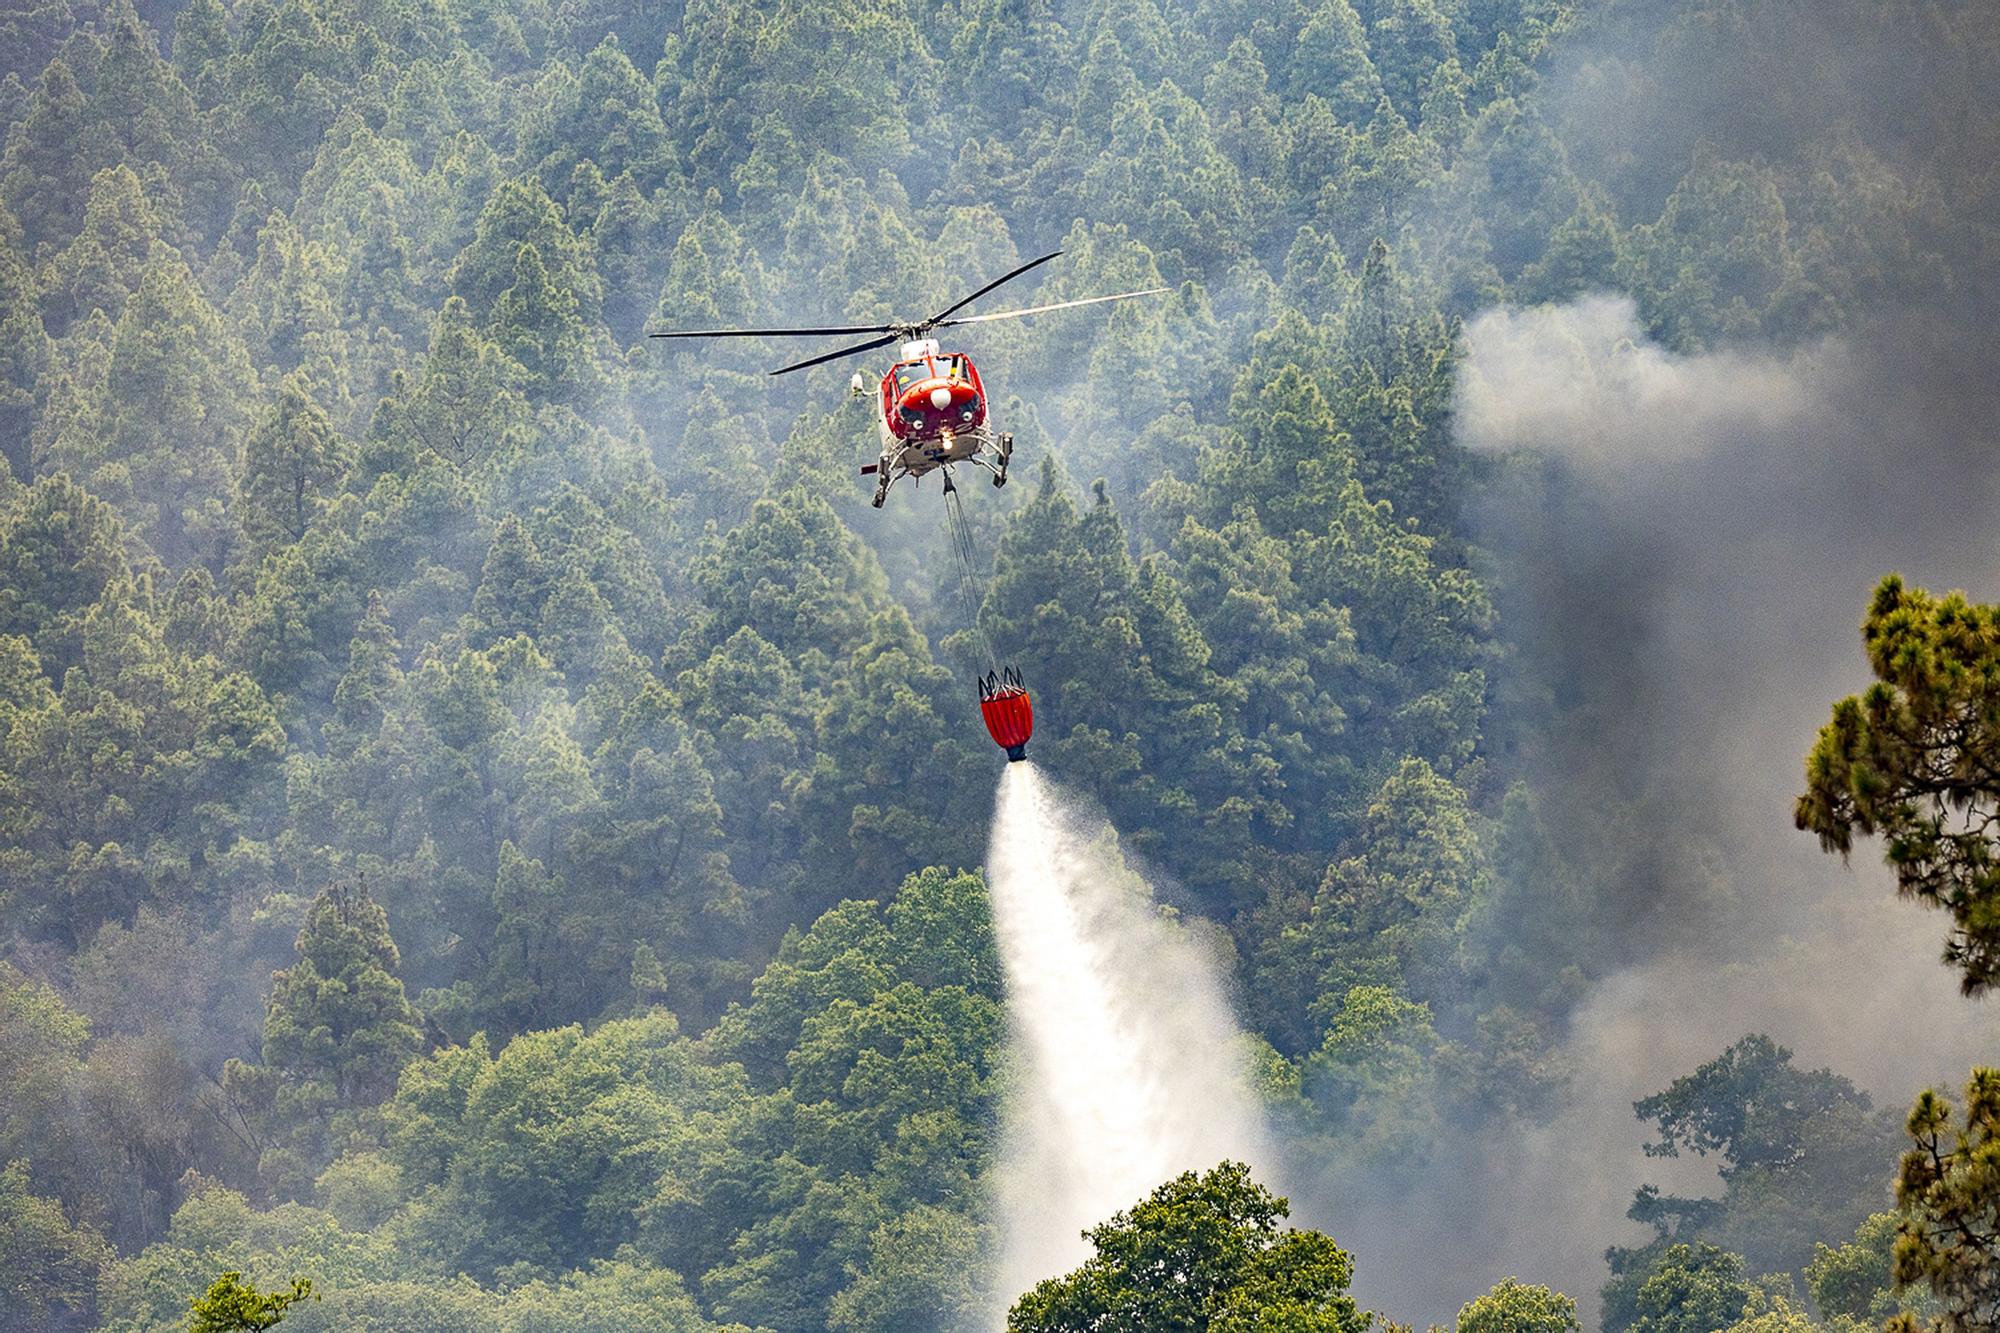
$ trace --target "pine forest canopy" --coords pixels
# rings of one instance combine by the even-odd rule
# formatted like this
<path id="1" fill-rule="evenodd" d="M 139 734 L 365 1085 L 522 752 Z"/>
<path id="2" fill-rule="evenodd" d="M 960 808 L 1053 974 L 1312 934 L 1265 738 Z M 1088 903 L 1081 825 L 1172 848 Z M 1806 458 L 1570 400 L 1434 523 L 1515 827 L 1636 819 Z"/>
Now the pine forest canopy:
<path id="1" fill-rule="evenodd" d="M 1005 1011 L 980 866 L 998 759 L 974 719 L 983 635 L 1034 685 L 1037 763 L 1101 804 L 1133 860 L 1168 870 L 1176 914 L 1230 960 L 1268 1113 L 1303 1162 L 1375 1180 L 1460 1144 L 1549 1123 L 1573 1095 L 1564 1042 L 1593 985 L 1650 956 L 1618 887 L 1642 804 L 1609 782 L 1580 804 L 1545 778 L 1568 696 L 1523 655 L 1515 574 L 1483 546 L 1474 515 L 1509 488 L 1571 493 L 1563 469 L 1460 449 L 1453 414 L 1464 324 L 1482 310 L 1623 292 L 1664 349 L 1810 345 L 1884 304 L 1965 301 L 1989 290 L 2000 27 L 1967 0 L 1341 0 L 660 0 L 34 0 L 0 15 L 0 1101 L 0 1330 L 329 1329 L 906 1330 L 971 1326 L 1020 1297 L 1016 1327 L 1086 1327 L 1094 1300 L 1181 1326 L 1359 1328 L 1348 1240 L 1277 1226 L 1284 1204 L 1232 1166 L 1183 1177 L 1094 1231 L 1099 1258 L 1031 1294 L 987 1292 L 996 1116 L 1009 1084 Z M 1724 1168 L 1714 1197 L 1637 1196 L 1654 1241 L 1611 1252 L 1604 1329 L 1984 1317 L 1978 1253 L 1896 1239 L 1888 1182 L 1905 1134 L 1853 1084 L 1751 1034 L 1640 1106 L 1664 1153 L 1705 1153 Z M 1033 305 L 1164 288 L 1161 295 L 962 329 L 1015 439 L 1016 482 L 965 511 L 991 569 L 969 625 L 927 486 L 876 512 L 854 470 L 879 444 L 839 365 L 765 375 L 806 352 L 778 340 L 648 341 L 656 329 L 886 326 L 1051 251 Z M 1799 817 L 1835 849 L 1879 828 L 1910 891 L 1951 907 L 1953 957 L 1979 987 L 1992 972 L 1991 841 L 1937 839 L 1943 813 L 1989 809 L 1990 783 L 1937 776 L 1936 732 L 1985 717 L 1991 610 L 1885 588 L 1874 617 L 1932 656 L 1881 663 L 1888 691 L 1836 711 Z M 1994 1100 L 1981 1082 L 1962 1119 L 1933 1099 L 1904 1169 L 1905 1225 L 1974 1214 Z M 1238 1236 L 1206 1305 L 1167 1313 L 1127 1259 L 1186 1225 Z M 1462 1329 L 1576 1329 L 1593 1311 L 1527 1273 L 1471 1286 Z M 1864 51 L 1924 77 L 1882 89 L 1841 52 Z"/>

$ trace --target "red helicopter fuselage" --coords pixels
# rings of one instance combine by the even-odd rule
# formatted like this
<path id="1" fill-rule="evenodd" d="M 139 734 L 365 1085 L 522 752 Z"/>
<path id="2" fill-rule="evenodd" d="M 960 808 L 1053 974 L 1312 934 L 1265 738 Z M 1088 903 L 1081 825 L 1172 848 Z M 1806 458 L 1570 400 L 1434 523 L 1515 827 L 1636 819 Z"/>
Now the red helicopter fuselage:
<path id="1" fill-rule="evenodd" d="M 906 444 L 942 440 L 947 436 L 978 431 L 987 421 L 987 401 L 976 366 L 964 353 L 937 353 L 898 362 L 883 377 L 880 390 L 884 427 L 890 436 Z"/>
<path id="2" fill-rule="evenodd" d="M 989 423 L 989 401 L 974 362 L 962 353 L 945 353 L 933 339 L 921 339 L 906 343 L 901 358 L 882 379 L 878 398 L 881 458 L 861 471 L 878 477 L 874 505 L 881 506 L 892 483 L 904 477 L 917 478 L 935 469 L 968 462 L 989 472 L 996 486 L 1004 483 L 1013 442 L 1010 434 L 996 434 Z M 856 375 L 856 392 L 864 381 Z"/>

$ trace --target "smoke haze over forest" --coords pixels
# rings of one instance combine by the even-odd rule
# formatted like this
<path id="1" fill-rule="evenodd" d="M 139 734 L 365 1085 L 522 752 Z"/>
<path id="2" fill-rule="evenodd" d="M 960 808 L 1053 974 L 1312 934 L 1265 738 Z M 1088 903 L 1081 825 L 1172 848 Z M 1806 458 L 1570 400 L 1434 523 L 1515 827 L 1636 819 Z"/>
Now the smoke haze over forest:
<path id="1" fill-rule="evenodd" d="M 1577 1009 L 1567 1052 L 1579 1093 L 1550 1129 L 1467 1166 L 1476 1223 L 1436 1218 L 1475 1253 L 1488 1246 L 1479 1281 L 1526 1269 L 1544 1242 L 1520 1245 L 1507 1221 L 1529 1208 L 1555 1221 L 1575 1271 L 1553 1274 L 1567 1290 L 1584 1283 L 1607 1238 L 1644 1234 L 1621 1218 L 1619 1187 L 1642 1179 L 1713 1193 L 1706 1165 L 1645 1162 L 1630 1104 L 1748 1031 L 1770 1032 L 1801 1060 L 1848 1073 L 1887 1104 L 1990 1053 L 1998 1027 L 1988 1006 L 1954 1003 L 1955 977 L 1937 966 L 1937 919 L 1889 896 L 1890 877 L 1862 854 L 1842 868 L 1790 827 L 1802 755 L 1830 700 L 1868 682 L 1856 623 L 1875 581 L 1892 569 L 1922 587 L 1988 589 L 2000 572 L 1990 533 L 1999 496 L 2000 392 L 1990 374 L 2000 343 L 1980 309 L 1996 288 L 1994 190 L 1977 142 L 1948 136 L 1970 74 L 1965 48 L 1871 6 L 1765 6 L 1678 39 L 1665 19 L 1583 40 L 1546 87 L 1568 151 L 1628 197 L 1664 201 L 1688 152 L 1822 160 L 1845 139 L 1868 143 L 1887 179 L 1949 198 L 1969 226 L 1888 270 L 1860 317 L 1810 337 L 1740 334 L 1677 351 L 1615 290 L 1583 294 L 1562 305 L 1488 308 L 1466 322 L 1455 402 L 1457 440 L 1512 471 L 1471 507 L 1474 537 L 1492 553 L 1497 605 L 1521 653 L 1523 706 L 1550 722 L 1528 762 L 1539 783 L 1563 795 L 1570 837 L 1621 841 L 1609 949 L 1623 959 Z M 1860 208 L 1841 218 L 1847 244 L 1888 250 L 1909 239 L 1881 216 Z M 1407 1193 L 1429 1198 L 1447 1182 L 1431 1179 Z"/>
<path id="2" fill-rule="evenodd" d="M 1867 683 L 1854 612 L 1886 569 L 1929 587 L 1989 587 L 1999 570 L 1989 537 L 2000 399 L 1980 372 L 2000 347 L 1911 319 L 1790 350 L 1762 346 L 1678 356 L 1649 338 L 1627 298 L 1591 296 L 1561 307 L 1486 312 L 1468 324 L 1458 399 L 1460 441 L 1481 453 L 1535 452 L 1560 479 L 1528 505 L 1502 492 L 1481 515 L 1479 532 L 1505 571 L 1500 605 L 1519 637 L 1523 661 L 1557 723 L 1540 779 L 1569 797 L 1579 839 L 1604 835 L 1583 823 L 1611 818 L 1627 848 L 1612 944 L 1630 964 L 1600 981 L 1578 1011 L 1568 1053 L 1581 1095 L 1546 1134 L 1492 1149 L 1490 1196 L 1471 1232 L 1508 1236 L 1504 1218 L 1532 1201 L 1555 1208 L 1580 1271 L 1625 1227 L 1617 1182 L 1577 1164 L 1613 1160 L 1652 1180 L 1630 1104 L 1748 1031 L 1768 1031 L 1810 1064 L 1844 1071 L 1887 1102 L 1990 1051 L 1997 1028 L 1989 1007 L 1955 1002 L 1955 978 L 1937 965 L 1937 919 L 1891 897 L 1889 875 L 1860 856 L 1844 869 L 1790 827 L 1802 754 L 1831 699 Z M 1495 1278 L 1524 1267 L 1533 1251 L 1501 1241 L 1488 1261 Z M 1697 1189 L 1709 1170 L 1685 1165 L 1672 1172 Z"/>
<path id="3" fill-rule="evenodd" d="M 267 1290 L 314 1278 L 284 1330 L 989 1333 L 995 1287 L 1023 1284 L 1021 1184 L 1054 1159 L 1126 1166 L 1271 1139 L 1257 1176 L 1354 1257 L 1353 1298 L 1397 1322 L 1568 1332 L 1709 1333 L 1774 1316 L 1785 1333 L 1855 1333 L 1892 1313 L 1884 1219 L 1909 1099 L 1994 1057 L 1995 1013 L 1938 960 L 1950 921 L 1897 897 L 1876 841 L 1831 858 L 1792 823 L 1816 729 L 1872 676 L 1856 628 L 1883 576 L 1999 602 L 2000 15 L 1982 0 L 827 0 L 144 0 L 50 0 L 0 17 L 0 1087 L 0 1272 L 24 1275 L 0 1333 L 170 1330 L 225 1269 Z M 1166 286 L 1161 298 L 959 330 L 1018 446 L 1006 488 L 959 476 L 981 566 L 969 632 L 931 478 L 869 506 L 881 353 L 772 379 L 816 341 L 652 342 L 648 330 L 910 319 L 1050 249 L 1065 253 L 977 310 Z M 974 683 L 989 641 L 1034 691 L 1036 774 L 1115 834 L 1118 854 L 1007 885 Z M 1046 1128 L 1066 1000 L 1103 1049 L 1069 1092 L 1149 1110 L 1118 1154 Z M 1036 959 L 1023 902 L 1117 897 L 1074 954 Z M 1641 1323 L 1641 1287 L 1678 1292 L 1696 1252 L 1712 1324 Z M 1231 1107 L 1228 1134 L 1185 1134 L 1159 1098 Z M 1869 1280 L 1825 1281 L 1817 1245 Z M 1750 1129 L 1697 1143 L 1700 1116 Z"/>

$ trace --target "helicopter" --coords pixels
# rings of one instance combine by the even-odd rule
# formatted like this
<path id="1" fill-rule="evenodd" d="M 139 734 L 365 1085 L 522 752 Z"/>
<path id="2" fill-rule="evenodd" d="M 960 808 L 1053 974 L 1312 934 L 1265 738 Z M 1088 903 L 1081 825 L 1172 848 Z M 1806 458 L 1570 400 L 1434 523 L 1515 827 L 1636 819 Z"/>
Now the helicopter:
<path id="1" fill-rule="evenodd" d="M 901 342 L 899 358 L 880 379 L 877 424 L 881 448 L 879 460 L 860 469 L 862 475 L 876 477 L 873 507 L 882 507 L 894 482 L 944 468 L 947 492 L 952 490 L 948 468 L 963 462 L 986 470 L 995 486 L 1004 486 L 1013 449 L 1013 435 L 993 429 L 988 393 L 971 358 L 962 352 L 946 352 L 933 334 L 938 329 L 1018 318 L 1167 292 L 1166 286 L 983 314 L 957 315 L 959 311 L 1004 284 L 1062 255 L 1058 250 L 1023 264 L 933 315 L 919 321 L 862 326 L 695 330 L 650 333 L 655 338 L 817 337 L 872 335 L 866 340 L 771 370 L 770 375 L 786 374 Z M 850 385 L 854 397 L 866 392 L 866 379 L 857 372 Z"/>

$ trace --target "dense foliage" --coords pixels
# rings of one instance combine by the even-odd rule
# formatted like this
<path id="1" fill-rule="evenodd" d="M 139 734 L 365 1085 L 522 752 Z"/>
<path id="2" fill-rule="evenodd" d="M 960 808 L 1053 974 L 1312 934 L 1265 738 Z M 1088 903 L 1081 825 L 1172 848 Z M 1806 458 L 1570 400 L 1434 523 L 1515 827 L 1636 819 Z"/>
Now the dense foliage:
<path id="1" fill-rule="evenodd" d="M 871 512 L 852 470 L 873 439 L 839 366 L 773 382 L 760 372 L 790 344 L 647 344 L 647 328 L 756 320 L 870 322 L 949 301 L 1025 257 L 1060 246 L 1041 297 L 1168 285 L 1170 298 L 983 330 L 973 349 L 1020 443 L 1016 484 L 969 505 L 993 564 L 979 622 L 1036 687 L 1039 760 L 1103 803 L 1135 854 L 1171 870 L 1178 905 L 1228 932 L 1273 1114 L 1310 1154 L 1360 1168 L 1421 1154 L 1449 1128 L 1546 1117 L 1561 1099 L 1560 1041 L 1586 984 L 1616 965 L 1618 848 L 1567 843 L 1527 763 L 1554 701 L 1522 677 L 1463 514 L 1491 471 L 1450 442 L 1458 324 L 1482 306 L 1621 289 L 1670 347 L 1825 333 L 1887 290 L 1951 291 L 1954 258 L 1987 242 L 1951 204 L 1982 195 L 1993 35 L 1977 4 L 1831 0 L 1861 50 L 1946 50 L 1900 136 L 1872 132 L 1876 101 L 1802 108 L 1814 132 L 1791 140 L 1754 114 L 1687 131 L 1674 70 L 1748 78 L 1794 57 L 1780 0 L 1194 0 L 662 0 L 48 0 L 0 14 L 0 1086 L 0 1327 L 170 1329 L 225 1270 L 259 1290 L 312 1279 L 286 1329 L 920 1329 L 988 1311 L 986 1177 L 1005 1072 L 997 968 L 978 877 L 995 760 L 969 710 L 976 641 L 941 588 L 929 491 Z M 1649 1329 L 1685 1306 L 1774 1318 L 1757 1277 L 1799 1268 L 1883 1206 L 1856 1166 L 1882 1138 L 1866 1098 L 1765 1045 L 1741 1047 L 1658 1100 L 1662 1144 L 1723 1155 L 1725 1199 L 1653 1201 L 1663 1240 L 1619 1269 L 1612 1295 Z M 1570 1328 L 1564 1301 L 1517 1285 L 1467 1309 L 1467 1328 Z M 1637 52 L 1556 95 L 1594 44 Z M 1606 107 L 1643 129 L 1607 148 Z"/>

